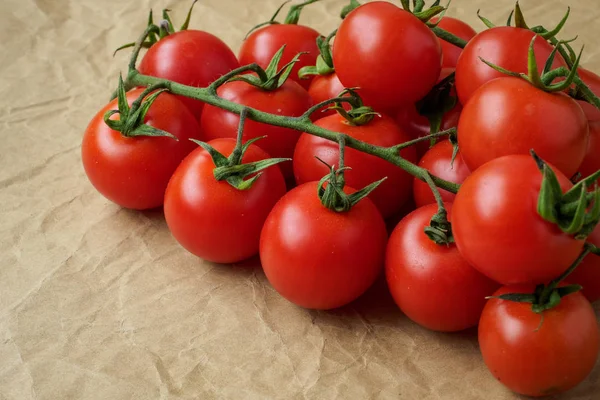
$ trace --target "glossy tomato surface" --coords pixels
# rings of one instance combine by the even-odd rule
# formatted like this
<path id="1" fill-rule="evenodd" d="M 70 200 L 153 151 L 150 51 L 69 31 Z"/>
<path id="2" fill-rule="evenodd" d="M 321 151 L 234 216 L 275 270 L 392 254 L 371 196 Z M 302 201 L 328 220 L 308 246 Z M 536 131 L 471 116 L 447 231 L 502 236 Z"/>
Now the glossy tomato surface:
<path id="1" fill-rule="evenodd" d="M 328 75 L 319 75 L 315 76 L 307 90 L 316 105 L 317 104 L 330 99 L 338 97 L 344 89 L 344 87 L 337 76 L 335 72 Z M 327 110 L 323 109 L 322 111 L 318 111 L 313 115 L 317 118 L 321 118 L 330 115 L 335 114 L 336 110 Z M 349 106 L 345 103 L 343 103 L 344 108 L 349 109 Z"/>
<path id="2" fill-rule="evenodd" d="M 579 66 L 578 71 L 579 76 L 583 81 L 591 90 L 596 96 L 600 96 L 600 76 L 593 72 Z M 582 107 L 589 121 L 600 121 L 600 110 L 591 104 L 587 102 L 583 101 L 579 101 L 580 106 Z"/>
<path id="3" fill-rule="evenodd" d="M 189 138 L 200 139 L 200 131 L 198 123 L 190 111 L 177 97 L 167 93 L 162 93 L 155 100 L 145 117 L 144 123 L 173 134 L 178 140 L 167 137 L 150 137 L 146 136 L 126 137 L 119 132 L 113 130 L 106 125 L 103 119 L 106 111 L 118 109 L 117 100 L 112 101 L 96 114 L 89 124 L 83 137 L 81 152 L 84 169 L 91 183 L 104 196 L 122 207 L 134 209 L 149 209 L 161 206 L 169 179 L 183 158 L 197 147 Z M 143 89 L 136 89 L 126 93 L 129 105 L 142 94 Z M 120 114 L 115 114 L 110 119 L 118 119 Z"/>
<path id="4" fill-rule="evenodd" d="M 583 288 L 581 292 L 590 302 L 595 302 L 600 299 L 600 256 L 592 254 L 586 255 L 586 257 L 567 278 L 570 283 L 581 285 Z M 586 241 L 596 246 L 600 247 L 600 226 L 596 226 L 593 232 L 588 237 Z"/>
<path id="5" fill-rule="evenodd" d="M 293 303 L 302 307 L 313 309 L 330 309 L 342 306 L 356 299 L 370 287 L 382 269 L 383 265 L 387 235 L 385 224 L 374 204 L 368 199 L 363 199 L 348 212 L 337 213 L 328 209 L 322 205 L 317 195 L 317 182 L 310 182 L 292 189 L 275 206 L 265 222 L 260 241 L 260 257 L 264 271 L 271 285 L 284 297 Z M 354 190 L 346 186 L 345 191 L 350 194 Z"/>
<path id="6" fill-rule="evenodd" d="M 581 173 L 582 179 L 600 170 L 600 120 L 596 121 L 589 121 L 589 140 L 584 158 L 578 170 Z"/>
<path id="7" fill-rule="evenodd" d="M 199 147 L 181 162 L 169 183 L 165 196 L 164 212 L 168 226 L 176 240 L 190 252 L 208 261 L 222 263 L 229 263 L 241 261 L 258 253 L 260 233 L 267 216 L 275 204 L 286 193 L 286 185 L 282 174 L 278 166 L 273 166 L 263 170 L 261 175 L 248 190 L 238 190 L 225 181 L 217 181 L 213 174 L 215 164 L 206 150 Z M 235 147 L 235 139 L 214 139 L 208 143 L 225 156 L 229 156 Z M 255 145 L 250 145 L 241 162 L 248 163 L 270 158 L 266 152 Z"/>
<path id="8" fill-rule="evenodd" d="M 468 42 L 472 38 L 478 33 L 468 24 L 460 19 L 444 16 L 437 26 Z M 460 55 L 462 51 L 461 48 L 450 43 L 440 39 L 442 49 L 443 57 L 442 67 L 445 68 L 452 67 L 456 67 Z M 439 18 L 435 17 L 431 20 L 432 24 L 437 22 Z"/>

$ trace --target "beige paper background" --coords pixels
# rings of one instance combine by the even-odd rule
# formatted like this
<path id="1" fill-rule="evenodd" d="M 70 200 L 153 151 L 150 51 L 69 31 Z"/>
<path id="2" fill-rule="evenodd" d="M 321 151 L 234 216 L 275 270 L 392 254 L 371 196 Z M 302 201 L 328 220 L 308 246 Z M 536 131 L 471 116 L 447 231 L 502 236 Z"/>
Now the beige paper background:
<path id="1" fill-rule="evenodd" d="M 478 351 L 474 331 L 452 335 L 427 332 L 406 319 L 394 305 L 381 281 L 356 303 L 331 313 L 302 310 L 282 299 L 268 285 L 256 259 L 239 266 L 219 266 L 206 263 L 185 252 L 170 236 L 160 211 L 136 212 L 121 209 L 96 193 L 86 178 L 80 163 L 79 142 L 88 120 L 104 103 L 115 86 L 118 70 L 126 70 L 127 51 L 112 59 L 113 48 L 136 38 L 144 27 L 148 9 L 172 8 L 177 22 L 183 20 L 189 1 L 2 0 L 0 4 L 0 400 L 53 399 L 337 399 L 508 399 L 517 398 L 495 381 L 485 368 Z M 247 29 L 268 18 L 281 0 L 200 0 L 191 25 L 219 35 L 236 51 Z M 522 5 L 533 24 L 558 22 L 569 3 L 573 13 L 562 37 L 580 36 L 578 43 L 587 43 L 583 64 L 600 71 L 600 57 L 596 41 L 600 28 L 593 25 L 600 16 L 596 0 L 546 1 L 522 0 Z M 492 20 L 504 21 L 513 1 L 453 0 L 451 15 L 459 15 L 481 30 L 474 12 L 479 8 Z M 302 20 L 325 33 L 333 29 L 343 0 L 325 0 L 307 9 Z M 600 399 L 600 366 L 585 383 L 561 399 Z"/>

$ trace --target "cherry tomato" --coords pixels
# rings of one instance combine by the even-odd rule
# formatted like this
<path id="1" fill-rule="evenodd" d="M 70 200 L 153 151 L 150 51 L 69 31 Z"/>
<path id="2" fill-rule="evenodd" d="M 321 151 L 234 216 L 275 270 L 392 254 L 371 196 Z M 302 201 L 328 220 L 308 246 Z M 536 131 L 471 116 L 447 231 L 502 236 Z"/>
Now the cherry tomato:
<path id="1" fill-rule="evenodd" d="M 474 37 L 477 33 L 472 27 L 463 21 L 452 17 L 444 16 L 437 26 L 467 41 Z M 456 67 L 458 59 L 462 51 L 461 48 L 450 43 L 440 39 L 440 43 L 442 48 L 443 58 L 442 67 Z M 439 18 L 435 17 L 431 20 L 432 24 L 437 22 Z"/>
<path id="2" fill-rule="evenodd" d="M 585 156 L 579 168 L 582 178 L 584 178 L 600 170 L 600 120 L 598 121 L 589 121 L 589 139 Z"/>
<path id="3" fill-rule="evenodd" d="M 548 93 L 536 88 L 521 78 L 503 77 L 489 82 L 480 87 L 472 96 L 461 113 L 458 129 L 458 141 L 465 163 L 473 171 L 492 159 L 511 154 L 528 154 L 533 148 L 541 158 L 554 165 L 569 178 L 576 173 L 585 155 L 588 144 L 588 124 L 584 113 L 575 101 L 563 93 Z"/>
<path id="4" fill-rule="evenodd" d="M 584 242 L 564 233 L 557 225 L 544 220 L 537 212 L 538 198 L 542 180 L 542 175 L 531 156 L 521 155 L 511 155 L 495 159 L 485 164 L 475 171 L 464 181 L 455 199 L 453 207 L 453 233 L 458 249 L 469 264 L 485 275 L 503 284 L 532 283 L 545 283 L 557 277 L 568 268 L 577 257 L 582 249 Z M 564 174 L 552 167 L 564 193 L 573 185 Z"/>
<path id="5" fill-rule="evenodd" d="M 103 196 L 123 207 L 134 209 L 149 209 L 161 206 L 169 179 L 183 158 L 197 147 L 189 138 L 200 139 L 200 130 L 197 122 L 189 109 L 174 96 L 163 92 L 154 101 L 144 119 L 144 123 L 173 134 L 178 140 L 166 137 L 153 137 L 145 136 L 127 137 L 107 126 L 103 119 L 105 113 L 110 110 L 118 110 L 117 99 L 112 101 L 96 114 L 89 124 L 83 137 L 82 148 L 82 160 L 85 171 L 90 181 Z M 127 93 L 127 99 L 130 105 L 142 94 L 143 89 L 136 89 Z M 119 115 L 115 114 L 110 119 L 118 119 Z"/>
<path id="6" fill-rule="evenodd" d="M 361 87 L 360 93 L 366 104 L 378 111 L 391 113 L 400 107 L 414 103 L 424 97 L 434 86 L 440 74 L 442 53 L 440 43 L 436 36 L 425 24 L 412 14 L 391 3 L 377 1 L 365 4 L 352 11 L 342 22 L 338 30 L 333 47 L 333 57 L 335 68 L 341 82 L 347 87 Z"/>
<path id="7" fill-rule="evenodd" d="M 360 201 L 348 212 L 338 213 L 330 210 L 322 205 L 317 195 L 317 182 L 309 182 L 295 188 L 286 194 L 275 206 L 266 221 L 260 237 L 260 259 L 267 278 L 273 287 L 285 298 L 299 306 L 312 309 L 330 309 L 342 306 L 354 300 L 367 290 L 375 280 L 383 266 L 387 234 L 385 224 L 375 205 L 367 198 Z M 355 190 L 346 186 L 345 193 L 351 193 Z"/>
<path id="8" fill-rule="evenodd" d="M 273 114 L 289 116 L 299 116 L 312 106 L 312 100 L 307 91 L 294 81 L 288 80 L 278 89 L 271 91 L 266 91 L 255 87 L 245 82 L 239 81 L 230 82 L 220 87 L 217 92 L 220 97 L 230 101 Z M 249 120 L 245 123 L 244 136 L 244 141 L 258 137 L 267 136 L 259 142 L 259 146 L 273 157 L 291 158 L 297 141 L 300 136 L 301 132 L 290 129 L 260 123 Z M 236 138 L 239 121 L 239 116 L 225 110 L 212 106 L 207 105 L 204 110 L 201 121 L 201 127 L 204 137 L 208 140 L 225 137 Z M 285 163 L 280 165 L 285 177 L 289 178 L 293 177 L 293 173 L 291 163 Z"/>
<path id="9" fill-rule="evenodd" d="M 305 52 L 294 66 L 291 73 L 290 78 L 300 84 L 307 90 L 312 79 L 300 79 L 298 76 L 299 69 L 305 66 L 315 65 L 319 51 L 316 42 L 317 37 L 321 35 L 315 30 L 306 26 L 294 24 L 272 24 L 252 32 L 242 44 L 239 55 L 239 60 L 242 65 L 256 63 L 265 69 L 273 57 L 282 46 L 286 45 L 280 65 L 284 65 L 290 62 L 298 53 Z"/>
<path id="10" fill-rule="evenodd" d="M 589 254 L 567 278 L 570 283 L 579 284 L 583 287 L 582 293 L 590 302 L 594 302 L 600 299 L 600 256 L 592 254 Z M 600 247 L 600 226 L 599 224 L 588 237 L 586 241 Z"/>
<path id="11" fill-rule="evenodd" d="M 345 151 L 345 165 L 352 168 L 345 173 L 346 183 L 352 187 L 364 187 L 387 176 L 385 181 L 369 195 L 382 214 L 386 218 L 399 211 L 411 196 L 412 176 L 389 162 L 347 147 Z M 339 156 L 339 152 L 337 143 L 309 134 L 302 134 L 296 147 L 293 159 L 294 175 L 298 184 L 319 180 L 328 172 L 328 168 L 316 158 L 316 156 L 330 165 L 337 165 Z M 337 132 L 343 133 L 349 136 L 375 145 L 387 147 L 410 140 L 409 136 L 400 129 L 393 119 L 384 115 L 375 118 L 366 125 L 358 126 L 350 125 L 339 113 L 320 119 L 314 123 L 319 126 Z M 403 157 L 412 162 L 416 162 L 415 150 L 410 147 L 399 152 Z"/>
<path id="12" fill-rule="evenodd" d="M 419 166 L 428 170 L 430 173 L 448 181 L 460 184 L 470 175 L 470 171 L 464 162 L 459 151 L 453 163 L 452 164 L 453 144 L 448 140 L 443 140 L 436 144 L 423 156 L 419 162 Z M 428 185 L 424 182 L 414 177 L 413 184 L 413 192 L 416 206 L 419 207 L 436 202 L 432 192 Z M 440 188 L 440 193 L 444 201 L 449 202 L 453 202 L 456 195 Z"/>
<path id="13" fill-rule="evenodd" d="M 165 196 L 164 212 L 168 226 L 176 240 L 186 249 L 197 256 L 212 262 L 225 263 L 239 262 L 258 253 L 260 233 L 267 216 L 275 204 L 286 192 L 285 181 L 279 167 L 273 166 L 263 170 L 261 175 L 248 190 L 238 190 L 225 181 L 217 181 L 213 174 L 215 165 L 207 151 L 200 147 L 186 157 L 170 180 Z M 235 147 L 235 139 L 226 138 L 212 140 L 208 143 L 225 156 L 229 156 Z M 243 164 L 269 158 L 268 154 L 253 143 L 248 149 L 242 160 Z"/>
<path id="14" fill-rule="evenodd" d="M 578 72 L 579 76 L 583 81 L 591 90 L 596 96 L 600 95 L 600 76 L 593 72 L 589 70 L 579 67 Z M 600 121 L 600 110 L 591 104 L 587 102 L 583 101 L 578 101 L 587 116 L 588 120 L 593 121 Z"/>
<path id="15" fill-rule="evenodd" d="M 424 230 L 437 210 L 437 204 L 429 204 L 414 211 L 407 216 L 397 225 L 389 239 L 386 256 L 386 275 L 388 286 L 397 305 L 409 318 L 420 325 L 432 330 L 449 332 L 463 330 L 477 325 L 485 303 L 485 298 L 493 293 L 499 285 L 475 270 L 465 261 L 454 244 L 446 245 L 438 245 L 425 234 Z M 451 215 L 451 204 L 445 204 L 446 211 Z"/>
<path id="16" fill-rule="evenodd" d="M 492 374 L 501 382 L 515 392 L 529 396 L 546 396 L 560 393 L 572 388 L 584 380 L 594 367 L 598 353 L 600 336 L 596 319 L 593 309 L 581 293 L 573 293 L 562 298 L 559 305 L 549 310 L 544 311 L 542 316 L 533 312 L 529 303 L 521 303 L 498 299 L 489 300 L 483 311 L 479 325 L 479 343 L 484 361 Z M 494 295 L 498 296 L 508 293 L 533 293 L 535 285 L 519 285 L 500 288 Z"/>
<path id="17" fill-rule="evenodd" d="M 519 73 L 527 73 L 527 59 L 529 45 L 535 34 L 531 30 L 521 28 L 500 26 L 483 31 L 470 40 L 459 57 L 456 69 L 456 88 L 460 102 L 465 105 L 476 90 L 485 83 L 495 78 L 507 76 L 495 70 L 481 61 L 479 57 L 508 70 Z M 534 47 L 537 62 L 541 71 L 553 49 L 551 45 L 542 38 L 537 37 Z M 558 54 L 553 63 L 554 68 L 565 66 L 564 61 Z"/>
<path id="18" fill-rule="evenodd" d="M 328 75 L 319 75 L 315 76 L 310 85 L 308 92 L 313 100 L 314 103 L 317 104 L 330 99 L 338 97 L 340 93 L 345 89 L 335 72 Z M 315 114 L 318 118 L 321 118 L 329 115 L 336 114 L 336 110 L 326 110 L 324 108 L 320 114 L 318 110 Z M 349 109 L 349 106 L 345 103 L 343 103 L 344 108 Z"/>
<path id="19" fill-rule="evenodd" d="M 171 34 L 155 43 L 144 56 L 139 66 L 140 73 L 174 81 L 183 84 L 198 87 L 205 87 L 221 76 L 240 66 L 234 54 L 225 43 L 215 36 L 209 33 L 197 30 L 185 30 Z M 180 100 L 189 108 L 198 120 L 202 112 L 203 102 L 179 95 Z"/>

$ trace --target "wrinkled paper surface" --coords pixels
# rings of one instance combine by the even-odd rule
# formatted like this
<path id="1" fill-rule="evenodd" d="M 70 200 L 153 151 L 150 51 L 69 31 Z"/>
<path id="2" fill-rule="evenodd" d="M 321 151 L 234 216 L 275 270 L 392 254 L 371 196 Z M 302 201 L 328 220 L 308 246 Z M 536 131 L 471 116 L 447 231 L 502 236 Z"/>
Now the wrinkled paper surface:
<path id="1" fill-rule="evenodd" d="M 137 37 L 144 28 L 148 9 L 171 8 L 178 25 L 183 21 L 190 1 L 159 0 L 1 0 L 0 5 L 0 259 L 0 400 L 53 399 L 324 399 L 518 399 L 495 380 L 484 366 L 477 347 L 475 331 L 457 334 L 431 333 L 413 324 L 395 307 L 382 279 L 363 297 L 349 306 L 330 312 L 306 311 L 287 302 L 268 285 L 256 259 L 232 267 L 206 263 L 183 250 L 170 235 L 160 211 L 136 212 L 121 209 L 98 194 L 87 180 L 80 161 L 80 139 L 89 120 L 105 102 L 117 83 L 118 71 L 126 71 L 128 50 L 112 58 L 114 48 Z M 196 6 L 191 26 L 219 35 L 236 51 L 247 30 L 256 24 L 269 19 L 281 0 L 201 0 Z M 600 72 L 598 8 L 595 0 L 521 0 L 530 24 L 551 26 L 559 21 L 569 4 L 574 10 L 561 38 L 579 37 L 576 47 L 587 44 L 583 64 Z M 453 0 L 450 15 L 462 17 L 479 30 L 484 26 L 475 17 L 478 8 L 491 20 L 504 23 L 513 0 Z M 344 0 L 325 0 L 306 9 L 302 20 L 326 34 L 334 28 Z M 600 399 L 600 365 L 582 385 L 560 399 Z"/>

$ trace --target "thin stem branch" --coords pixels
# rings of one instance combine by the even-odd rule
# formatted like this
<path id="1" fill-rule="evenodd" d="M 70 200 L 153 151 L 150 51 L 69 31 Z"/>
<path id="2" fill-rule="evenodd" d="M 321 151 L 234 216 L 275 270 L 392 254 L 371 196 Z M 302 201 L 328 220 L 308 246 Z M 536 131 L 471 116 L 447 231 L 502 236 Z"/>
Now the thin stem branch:
<path id="1" fill-rule="evenodd" d="M 399 144 L 392 147 L 396 150 L 399 151 L 403 149 L 414 145 L 427 140 L 436 139 L 445 136 L 452 135 L 456 133 L 456 128 L 450 128 L 450 129 L 442 131 L 435 132 L 425 136 L 419 137 L 410 141 Z"/>
<path id="2" fill-rule="evenodd" d="M 462 39 L 455 35 L 437 26 L 430 28 L 437 37 L 458 47 L 464 48 L 468 42 Z"/>

